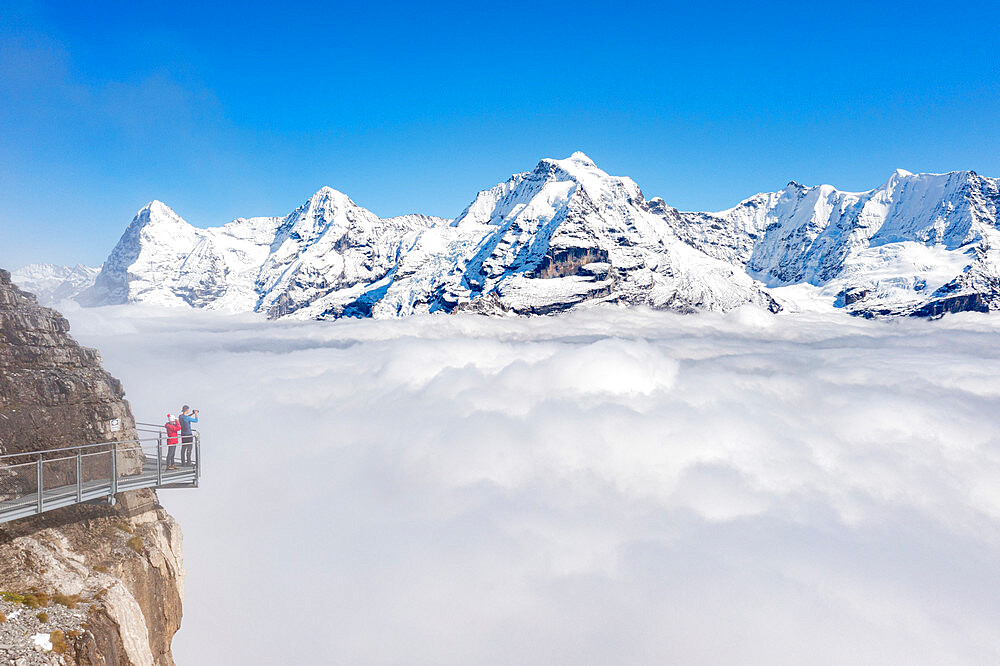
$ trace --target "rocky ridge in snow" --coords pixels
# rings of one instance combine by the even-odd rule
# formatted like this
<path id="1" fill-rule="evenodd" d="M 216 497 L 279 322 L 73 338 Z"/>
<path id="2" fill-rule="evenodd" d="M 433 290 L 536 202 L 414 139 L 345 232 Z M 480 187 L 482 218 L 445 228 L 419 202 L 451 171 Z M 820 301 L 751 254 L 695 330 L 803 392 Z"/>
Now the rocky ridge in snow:
<path id="1" fill-rule="evenodd" d="M 381 220 L 332 188 L 323 188 L 287 217 L 239 218 L 221 227 L 198 229 L 189 224 L 166 205 L 156 200 L 139 211 L 106 261 L 93 286 L 77 298 L 84 306 L 139 302 L 220 310 L 229 312 L 260 311 L 272 317 L 286 316 L 324 297 L 382 277 L 390 268 L 402 237 L 411 230 L 423 228 L 443 220 L 417 215 Z"/>
<path id="2" fill-rule="evenodd" d="M 683 311 L 707 309 L 726 311 L 749 303 L 775 311 L 783 307 L 839 307 L 861 315 L 919 314 L 1000 308 L 997 212 L 999 181 L 969 172 L 914 175 L 899 169 L 880 187 L 861 193 L 843 192 L 827 185 L 808 187 L 793 183 L 778 192 L 757 194 L 731 209 L 715 213 L 679 212 L 658 198 L 646 200 L 634 180 L 605 174 L 582 152 L 563 160 L 543 159 L 536 167 L 479 193 L 454 221 L 418 215 L 381 219 L 340 192 L 324 187 L 286 217 L 241 218 L 221 227 L 197 230 L 162 203 L 153 201 L 139 212 L 106 262 L 94 285 L 77 298 L 84 304 L 143 302 L 233 311 L 257 311 L 275 317 L 321 319 L 354 316 L 390 317 L 470 309 L 486 313 L 543 314 L 595 303 L 640 304 Z"/>

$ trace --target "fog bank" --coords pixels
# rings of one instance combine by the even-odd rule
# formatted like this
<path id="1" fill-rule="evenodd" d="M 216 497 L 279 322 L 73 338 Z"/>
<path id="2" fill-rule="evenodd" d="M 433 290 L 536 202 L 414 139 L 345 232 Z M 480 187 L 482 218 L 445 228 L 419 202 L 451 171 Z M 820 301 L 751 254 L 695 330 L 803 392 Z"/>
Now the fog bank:
<path id="1" fill-rule="evenodd" d="M 692 316 L 607 308 L 529 320 L 430 315 L 397 321 L 284 322 L 131 306 L 67 311 L 77 339 L 102 351 L 106 367 L 123 381 L 138 420 L 159 420 L 185 403 L 202 409 L 204 476 L 200 490 L 163 490 L 161 500 L 183 525 L 188 576 L 183 628 L 174 642 L 177 663 L 403 663 L 407 664 L 620 663 L 995 663 L 1000 656 L 1000 338 L 1000 317 L 970 314 L 934 321 L 872 322 L 826 314 L 772 315 L 754 310 Z"/>

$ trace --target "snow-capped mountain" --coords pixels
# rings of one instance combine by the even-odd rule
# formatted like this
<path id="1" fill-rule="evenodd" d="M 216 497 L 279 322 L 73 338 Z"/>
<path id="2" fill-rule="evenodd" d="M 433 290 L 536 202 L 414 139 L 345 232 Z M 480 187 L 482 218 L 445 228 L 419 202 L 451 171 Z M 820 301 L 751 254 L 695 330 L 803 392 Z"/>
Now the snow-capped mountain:
<path id="1" fill-rule="evenodd" d="M 842 307 L 855 314 L 936 314 L 947 311 L 1000 309 L 1000 231 L 997 227 L 998 181 L 969 172 L 913 175 L 900 169 L 881 186 L 862 193 L 843 192 L 827 185 L 808 187 L 792 183 L 778 192 L 758 194 L 723 212 L 679 212 L 657 197 L 647 201 L 634 180 L 604 173 L 582 152 L 564 160 L 544 159 L 535 167 L 479 193 L 454 221 L 418 215 L 381 219 L 336 190 L 324 187 L 286 217 L 240 218 L 219 228 L 197 229 L 156 200 L 140 210 L 105 263 L 93 286 L 77 297 L 84 304 L 143 302 L 234 311 L 256 311 L 275 317 L 323 319 L 351 316 L 395 317 L 416 313 L 470 309 L 490 313 L 538 314 L 560 311 L 588 303 L 638 304 L 684 311 L 704 309 L 726 311 L 749 303 L 775 311 L 806 299 L 815 307 Z"/>
<path id="2" fill-rule="evenodd" d="M 237 312 L 258 311 L 273 317 L 286 316 L 319 300 L 352 302 L 361 286 L 384 276 L 393 266 L 401 242 L 408 233 L 447 221 L 422 215 L 409 215 L 382 220 L 332 188 L 323 188 L 287 217 L 239 218 L 221 227 L 198 229 L 189 224 L 166 205 L 156 200 L 141 208 L 109 256 L 92 287 L 79 295 L 77 300 L 86 306 L 139 302 Z"/>
<path id="3" fill-rule="evenodd" d="M 163 203 L 154 200 L 139 211 L 105 262 L 93 286 L 76 299 L 84 305 L 120 304 L 130 302 L 143 302 L 164 305 L 183 305 L 231 311 L 248 311 L 254 308 L 258 299 L 253 284 L 281 219 L 277 218 L 241 218 L 218 228 L 198 229 L 189 224 Z"/>
<path id="4" fill-rule="evenodd" d="M 42 305 L 54 305 L 64 300 L 74 299 L 80 293 L 93 285 L 100 269 L 79 264 L 73 267 L 42 263 L 33 263 L 12 272 L 12 281 L 23 289 L 35 294 Z"/>
<path id="5" fill-rule="evenodd" d="M 325 186 L 281 222 L 270 245 L 270 252 L 256 277 L 255 290 L 260 297 L 255 309 L 277 318 L 307 307 L 311 315 L 340 310 L 358 297 L 367 285 L 385 277 L 398 261 L 401 246 L 413 239 L 418 232 L 444 220 L 416 215 L 382 219 L 356 204 L 344 194 Z"/>
<path id="6" fill-rule="evenodd" d="M 805 187 L 794 182 L 778 192 L 755 195 L 728 210 L 717 213 L 681 213 L 685 224 L 678 229 L 687 242 L 712 256 L 745 267 L 747 273 L 773 288 L 802 284 L 812 285 L 838 306 L 860 314 L 936 314 L 947 311 L 1000 309 L 1000 231 L 997 227 L 1000 181 L 964 171 L 941 174 L 913 174 L 899 169 L 882 185 L 864 193 L 842 192 L 828 185 Z"/>

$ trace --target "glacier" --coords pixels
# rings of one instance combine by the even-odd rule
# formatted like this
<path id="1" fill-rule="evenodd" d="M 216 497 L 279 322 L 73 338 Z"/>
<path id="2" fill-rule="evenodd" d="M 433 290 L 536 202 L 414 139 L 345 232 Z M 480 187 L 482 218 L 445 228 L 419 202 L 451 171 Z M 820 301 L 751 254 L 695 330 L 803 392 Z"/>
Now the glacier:
<path id="1" fill-rule="evenodd" d="M 647 200 L 633 179 L 606 174 L 583 152 L 562 159 L 542 159 L 535 167 L 480 192 L 454 220 L 415 214 L 382 219 L 333 188 L 323 187 L 288 216 L 239 218 L 222 226 L 199 230 L 159 200 L 140 209 L 95 277 L 70 295 L 84 305 L 146 303 L 233 312 L 259 312 L 270 318 L 333 319 L 344 317 L 397 317 L 420 313 L 471 311 L 494 315 L 536 315 L 604 304 L 637 305 L 687 312 L 706 310 L 725 312 L 750 304 L 770 311 L 837 308 L 865 317 L 905 315 L 932 316 L 954 311 L 1000 309 L 1000 231 L 996 225 L 1000 196 L 998 180 L 967 171 L 920 175 L 897 169 L 884 184 L 865 192 L 844 192 L 829 185 L 805 186 L 791 181 L 784 189 L 752 196 L 726 211 L 681 212 L 657 197 Z"/>

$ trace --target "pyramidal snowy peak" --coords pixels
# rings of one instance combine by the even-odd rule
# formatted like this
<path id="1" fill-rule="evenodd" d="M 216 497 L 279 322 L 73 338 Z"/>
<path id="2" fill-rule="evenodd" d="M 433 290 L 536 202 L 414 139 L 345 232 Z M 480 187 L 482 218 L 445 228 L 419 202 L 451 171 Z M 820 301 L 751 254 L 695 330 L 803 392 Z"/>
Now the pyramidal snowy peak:
<path id="1" fill-rule="evenodd" d="M 722 261 L 713 258 L 683 242 L 672 229 L 669 221 L 650 208 L 633 180 L 609 176 L 581 152 L 563 160 L 544 159 L 530 172 L 520 174 L 480 194 L 451 225 L 429 229 L 421 235 L 413 249 L 401 257 L 399 268 L 388 283 L 379 287 L 385 294 L 372 309 L 374 315 L 391 315 L 470 308 L 495 313 L 538 314 L 564 310 L 585 302 L 617 302 L 689 311 L 701 308 L 726 310 L 750 303 L 777 310 L 777 304 L 752 278 Z"/>
<path id="2" fill-rule="evenodd" d="M 93 286 L 76 299 L 84 305 L 120 304 L 130 302 L 143 302 L 164 305 L 180 305 L 237 311 L 252 310 L 258 300 L 252 284 L 267 254 L 267 248 L 280 222 L 278 218 L 241 218 L 218 228 L 198 229 L 189 224 L 162 202 L 153 201 L 139 211 L 105 262 Z"/>
<path id="3" fill-rule="evenodd" d="M 386 276 L 396 264 L 403 245 L 420 231 L 444 220 L 415 215 L 384 219 L 359 206 L 343 193 L 325 186 L 299 208 L 281 222 L 270 245 L 270 250 L 254 282 L 258 299 L 255 309 L 275 318 L 306 309 L 311 317 L 342 306 L 356 299 L 366 286 Z"/>
<path id="4" fill-rule="evenodd" d="M 219 227 L 198 230 L 157 200 L 140 209 L 90 287 L 76 298 L 87 305 L 141 302 L 230 311 L 256 311 L 273 318 L 399 317 L 417 313 L 468 310 L 492 314 L 545 314 L 598 303 L 636 304 L 681 311 L 728 310 L 749 304 L 775 311 L 803 307 L 835 307 L 866 316 L 903 314 L 934 315 L 947 311 L 1000 309 L 1000 232 L 997 227 L 998 181 L 972 173 L 914 174 L 898 169 L 884 184 L 866 192 L 842 192 L 828 185 L 806 187 L 793 182 L 778 192 L 758 194 L 723 212 L 679 212 L 657 197 L 647 201 L 634 180 L 607 174 L 579 151 L 566 159 L 542 159 L 536 167 L 480 192 L 453 221 L 416 214 L 382 219 L 333 188 L 322 188 L 286 217 L 241 218 Z"/>

